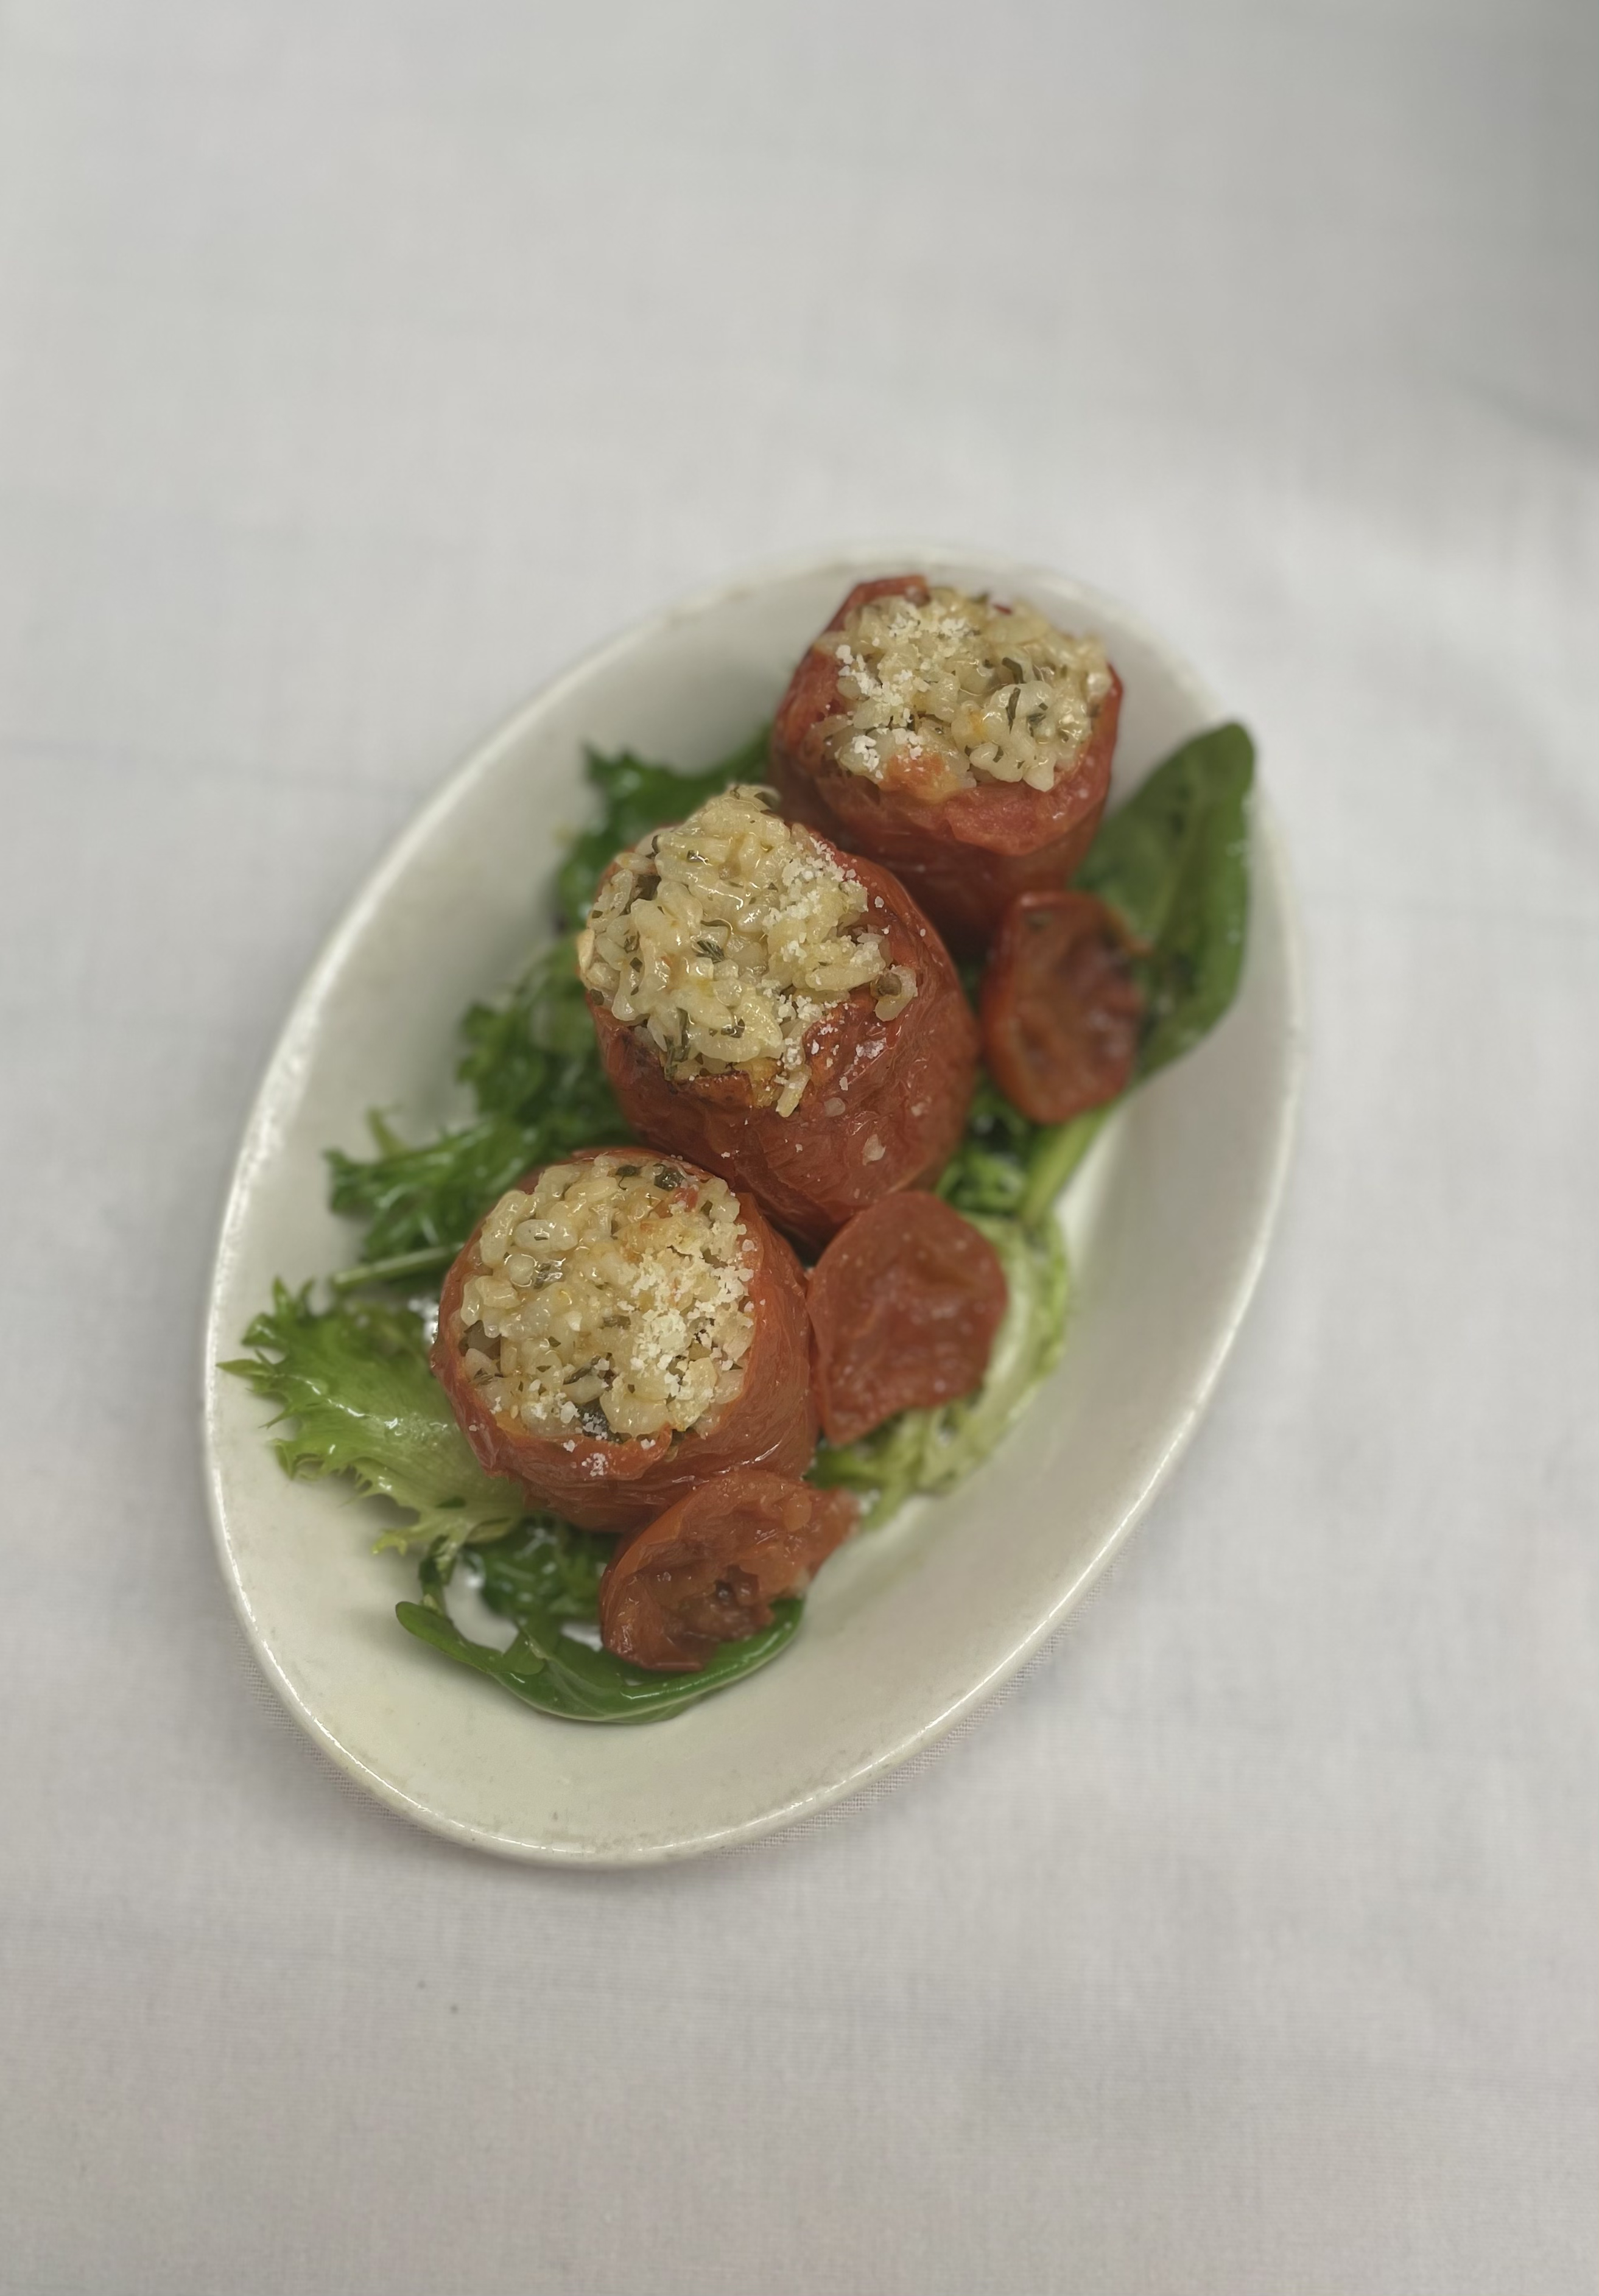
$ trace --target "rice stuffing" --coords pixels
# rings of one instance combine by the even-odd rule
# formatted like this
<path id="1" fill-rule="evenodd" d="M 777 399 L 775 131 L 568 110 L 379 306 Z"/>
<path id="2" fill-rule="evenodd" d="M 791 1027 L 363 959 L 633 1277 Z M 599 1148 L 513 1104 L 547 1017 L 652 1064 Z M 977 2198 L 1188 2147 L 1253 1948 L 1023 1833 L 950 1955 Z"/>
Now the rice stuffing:
<path id="1" fill-rule="evenodd" d="M 643 1152 L 550 1167 L 530 1192 L 513 1188 L 495 1205 L 478 1236 L 455 1326 L 464 1367 L 498 1423 L 559 1439 L 578 1434 L 621 1439 L 651 1435 L 666 1427 L 685 1433 L 735 1398 L 755 1327 L 748 1294 L 756 1250 L 739 1215 L 738 1199 L 722 1179 L 699 1177 Z"/>
<path id="2" fill-rule="evenodd" d="M 824 729 L 828 754 L 840 767 L 882 784 L 904 786 L 931 803 L 987 781 L 1020 783 L 1044 791 L 1081 755 L 1112 681 L 1105 651 L 1098 637 L 1068 636 L 1020 601 L 1008 611 L 986 598 L 934 586 L 925 604 L 897 594 L 868 600 L 815 644 L 837 660 L 840 710 Z"/>
<path id="3" fill-rule="evenodd" d="M 682 824 L 653 832 L 620 860 L 601 889 L 578 941 L 578 964 L 585 984 L 623 1022 L 644 1029 L 673 1081 L 741 1072 L 756 1103 L 789 1117 L 800 1103 L 810 1075 L 807 1037 L 831 1009 L 862 988 L 872 988 L 875 1018 L 885 1022 L 898 1016 L 917 994 L 914 973 L 887 963 L 882 939 L 868 926 L 866 890 L 808 828 L 782 820 L 766 790 L 736 786 L 709 800 Z"/>

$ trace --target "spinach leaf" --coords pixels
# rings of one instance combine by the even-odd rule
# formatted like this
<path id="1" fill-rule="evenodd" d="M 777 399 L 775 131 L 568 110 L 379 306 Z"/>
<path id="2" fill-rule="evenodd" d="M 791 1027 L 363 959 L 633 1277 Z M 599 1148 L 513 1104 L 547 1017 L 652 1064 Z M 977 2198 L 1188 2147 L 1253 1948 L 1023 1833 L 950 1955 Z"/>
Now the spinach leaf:
<path id="1" fill-rule="evenodd" d="M 444 1590 L 459 1558 L 425 1559 L 421 1572 L 422 1600 L 397 1605 L 397 1618 L 408 1632 L 458 1662 L 484 1674 L 520 1700 L 545 1712 L 579 1721 L 628 1724 L 662 1719 L 767 1663 L 793 1636 L 804 1606 L 798 1600 L 776 1603 L 772 1626 L 749 1637 L 723 1644 L 703 1669 L 685 1676 L 655 1673 L 632 1666 L 563 1632 L 562 1620 L 593 1615 L 603 1543 L 546 1522 L 531 1526 L 480 1555 L 464 1551 L 482 1570 L 480 1593 L 491 1608 L 517 1624 L 517 1637 L 503 1652 L 467 1638 L 447 1614 Z"/>
<path id="2" fill-rule="evenodd" d="M 644 760 L 627 750 L 609 755 L 588 750 L 585 774 L 603 801 L 600 823 L 577 838 L 557 877 L 557 906 L 566 925 L 574 931 L 586 914 L 601 874 L 617 853 L 636 843 L 653 828 L 682 820 L 702 801 L 736 782 L 759 783 L 766 779 L 770 727 L 763 726 L 742 746 L 724 759 L 695 772 Z"/>
<path id="3" fill-rule="evenodd" d="M 1098 1108 L 1060 1126 L 1040 1126 L 1028 1119 L 1005 1099 L 985 1071 L 980 1070 L 964 1137 L 937 1183 L 937 1193 L 964 1215 L 1010 1217 L 1031 1226 L 1043 1218 L 1079 1165 L 1110 1111 Z"/>
<path id="4" fill-rule="evenodd" d="M 222 1365 L 279 1407 L 275 1423 L 292 1420 L 292 1430 L 274 1443 L 280 1462 L 291 1479 L 347 1473 L 363 1495 L 385 1498 L 413 1516 L 411 1524 L 386 1532 L 377 1546 L 400 1548 L 422 1540 L 445 1555 L 467 1540 L 482 1545 L 503 1537 L 526 1513 L 519 1488 L 481 1470 L 456 1424 L 446 1396 L 428 1367 L 426 1341 L 420 1317 L 408 1309 L 374 1302 L 347 1303 L 320 1313 L 309 1307 L 309 1285 L 297 1294 L 275 1283 L 272 1308 L 254 1319 L 243 1337 L 253 1354 Z"/>
<path id="5" fill-rule="evenodd" d="M 1172 754 L 1103 825 L 1074 882 L 1115 906 L 1146 948 L 1139 965 L 1149 1003 L 1136 1073 L 1148 1076 L 1195 1045 L 1230 1006 L 1240 978 L 1248 919 L 1248 802 L 1254 753 L 1245 729 L 1228 724 L 1193 739 Z M 937 1185 L 940 1195 L 964 1213 L 1014 1215 L 1029 1225 L 1041 1218 L 1081 1161 L 1110 1110 L 1096 1110 L 1059 1127 L 1035 1126 L 1004 1099 L 986 1072 L 980 1072 L 964 1137 Z"/>
<path id="6" fill-rule="evenodd" d="M 1026 1183 L 1018 1215 L 1025 1226 L 1035 1225 L 1049 1217 L 1055 1203 L 1087 1153 L 1116 1103 L 1110 1103 L 1057 1126 L 1035 1127 L 1027 1152 Z"/>
<path id="7" fill-rule="evenodd" d="M 1008 1302 L 982 1384 L 973 1395 L 939 1408 L 904 1412 L 856 1443 L 836 1447 L 823 1444 L 809 1477 L 821 1485 L 844 1485 L 864 1496 L 863 1529 L 885 1521 L 914 1494 L 948 1491 L 985 1460 L 1011 1429 L 1061 1355 L 1069 1286 L 1064 1247 L 1058 1223 L 1050 1218 L 1027 1227 L 1015 1219 L 967 1216 L 999 1253 L 1007 1281 Z"/>
<path id="8" fill-rule="evenodd" d="M 1229 723 L 1197 736 L 1175 751 L 1103 825 L 1074 882 L 1113 906 L 1149 950 L 1144 967 L 1150 1005 L 1139 1055 L 1139 1074 L 1148 1076 L 1195 1045 L 1230 1006 L 1241 975 L 1248 917 L 1248 802 L 1253 771 L 1253 744 L 1242 726 Z"/>
<path id="9" fill-rule="evenodd" d="M 467 1048 L 456 1073 L 470 1086 L 480 1112 L 476 1120 L 418 1146 L 408 1145 L 375 1111 L 367 1118 L 380 1153 L 368 1160 L 328 1150 L 331 1208 L 367 1221 L 363 1263 L 334 1281 L 336 1288 L 417 1275 L 447 1266 L 481 1214 L 531 1166 L 558 1159 L 577 1147 L 619 1143 L 631 1139 L 604 1075 L 571 944 L 562 940 L 539 953 L 507 994 L 495 1004 L 474 1004 L 461 1024 Z"/>

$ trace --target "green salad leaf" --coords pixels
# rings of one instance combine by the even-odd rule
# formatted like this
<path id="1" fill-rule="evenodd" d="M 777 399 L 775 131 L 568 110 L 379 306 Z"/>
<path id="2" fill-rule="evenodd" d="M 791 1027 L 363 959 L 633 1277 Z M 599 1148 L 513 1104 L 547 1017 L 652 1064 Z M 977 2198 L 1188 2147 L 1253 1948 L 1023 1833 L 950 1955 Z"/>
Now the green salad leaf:
<path id="1" fill-rule="evenodd" d="M 1146 949 L 1139 963 L 1149 1006 L 1138 1054 L 1137 1075 L 1149 1075 L 1195 1045 L 1228 1010 L 1240 979 L 1248 922 L 1248 802 L 1253 771 L 1253 744 L 1243 727 L 1231 723 L 1193 738 L 1158 766 L 1136 792 L 1103 824 L 1074 882 L 1115 906 Z M 964 1213 L 1010 1214 L 1036 1222 L 1070 1179 L 1110 1111 L 1099 1109 L 1058 1127 L 1030 1123 L 980 1071 L 963 1140 L 939 1182 L 939 1193 Z"/>
<path id="2" fill-rule="evenodd" d="M 1110 1111 L 1095 1110 L 1065 1124 L 1054 1127 L 1035 1125 L 1005 1100 L 985 1070 L 980 1070 L 963 1138 L 938 1182 L 937 1193 L 967 1217 L 1013 1217 L 1030 1226 L 1043 1218 L 1076 1170 Z"/>
<path id="3" fill-rule="evenodd" d="M 465 1562 L 477 1578 L 478 1589 L 486 1606 L 499 1615 L 518 1621 L 536 1611 L 553 1620 L 592 1621 L 597 1618 L 599 1583 L 617 1544 L 612 1538 L 582 1531 L 544 1513 L 528 1516 L 512 1535 L 484 1549 L 468 1548 Z M 450 1577 L 451 1558 L 434 1555 L 425 1561 L 421 1576 L 425 1594 Z"/>
<path id="4" fill-rule="evenodd" d="M 937 1193 L 964 1214 L 1010 1216 L 1018 1212 L 1026 1192 L 1029 1159 L 1040 1128 L 1031 1123 L 1003 1095 L 985 1070 L 980 1070 L 963 1136 L 939 1181 Z"/>
<path id="5" fill-rule="evenodd" d="M 862 1494 L 862 1529 L 882 1523 L 916 1493 L 937 1494 L 952 1488 L 988 1456 L 1021 1415 L 1038 1385 L 1058 1360 L 1063 1341 L 1070 1276 L 1059 1223 L 1051 1217 L 1028 1226 L 1016 1219 L 966 1215 L 995 1247 L 1007 1278 L 1008 1301 L 982 1385 L 972 1396 L 938 1408 L 906 1411 L 853 1445 L 820 1447 L 810 1479 L 825 1486 L 841 1485 Z"/>
<path id="6" fill-rule="evenodd" d="M 597 1061 L 594 1027 L 571 939 L 562 939 L 537 953 L 511 988 L 496 1001 L 473 1003 L 463 1017 L 460 1029 L 466 1049 L 457 1065 L 456 1076 L 468 1086 L 481 1116 L 504 1116 L 529 1128 L 554 1128 L 562 1145 L 582 1145 L 597 1125 L 611 1134 L 619 1120 L 619 1112 Z"/>
<path id="7" fill-rule="evenodd" d="M 724 1646 L 703 1670 L 678 1677 L 635 1669 L 593 1644 L 600 1578 L 612 1546 L 526 1507 L 518 1487 L 480 1468 L 428 1366 L 424 1324 L 413 1309 L 351 1296 L 363 1286 L 437 1272 L 449 1261 L 483 1211 L 530 1166 L 628 1136 L 604 1078 L 570 939 L 544 949 L 504 996 L 466 1013 L 457 1075 L 472 1090 L 476 1116 L 431 1142 L 411 1145 L 373 1113 L 374 1158 L 329 1152 L 332 1208 L 367 1223 L 363 1263 L 332 1280 L 336 1301 L 323 1312 L 282 1284 L 244 1335 L 249 1355 L 224 1365 L 277 1406 L 275 1451 L 290 1476 L 341 1475 L 409 1518 L 376 1542 L 403 1549 L 422 1542 L 418 1599 L 396 1609 L 406 1631 L 540 1710 L 574 1719 L 625 1724 L 662 1718 L 767 1663 L 794 1635 L 804 1606 L 783 1602 L 765 1631 Z M 864 1527 L 884 1520 L 914 1494 L 947 1491 L 990 1456 L 1060 1356 L 1069 1275 L 1054 1204 L 1110 1111 L 1100 1109 L 1062 1127 L 1032 1125 L 982 1075 L 939 1193 L 991 1240 L 1004 1266 L 1010 1298 L 981 1388 L 940 1410 L 906 1412 L 853 1446 L 820 1447 L 811 1479 L 861 1493 Z M 1240 974 L 1248 911 L 1247 832 L 1253 749 L 1241 726 L 1225 726 L 1183 745 L 1104 825 L 1076 882 L 1116 906 L 1142 942 L 1150 1005 L 1138 1071 L 1150 1074 L 1199 1040 L 1231 1004 Z M 559 906 L 570 924 L 582 915 L 611 856 L 734 782 L 765 776 L 767 728 L 735 753 L 701 772 L 683 773 L 625 752 L 586 758 L 603 817 L 575 843 L 559 878 Z M 446 1590 L 464 1566 L 486 1605 L 516 1629 L 504 1651 L 471 1640 L 449 1614 Z"/>
<path id="8" fill-rule="evenodd" d="M 370 1301 L 348 1302 L 319 1313 L 309 1305 L 309 1285 L 297 1293 L 275 1283 L 272 1308 L 254 1319 L 243 1337 L 251 1354 L 222 1365 L 279 1407 L 275 1423 L 292 1420 L 292 1430 L 274 1442 L 280 1462 L 291 1478 L 348 1474 L 362 1495 L 387 1499 L 413 1517 L 412 1522 L 389 1531 L 377 1544 L 401 1548 L 425 1540 L 438 1552 L 450 1553 L 467 1540 L 482 1545 L 504 1536 L 526 1512 L 517 1487 L 482 1471 L 458 1428 L 443 1390 L 429 1370 L 423 1324 L 410 1309 Z"/>
<path id="9" fill-rule="evenodd" d="M 768 1663 L 796 1632 L 804 1605 L 798 1600 L 775 1603 L 772 1625 L 740 1641 L 724 1644 L 704 1667 L 691 1674 L 666 1674 L 636 1668 L 567 1632 L 567 1624 L 596 1615 L 598 1580 L 610 1545 L 542 1518 L 480 1554 L 471 1548 L 440 1564 L 427 1557 L 421 1569 L 422 1599 L 398 1605 L 397 1617 L 406 1630 L 450 1658 L 489 1677 L 517 1698 L 539 1710 L 574 1720 L 627 1724 L 662 1719 Z M 480 1573 L 478 1590 L 486 1605 L 517 1626 L 514 1640 L 503 1651 L 467 1638 L 447 1611 L 445 1592 L 451 1572 L 463 1563 Z"/>
<path id="10" fill-rule="evenodd" d="M 1149 951 L 1144 965 L 1150 1007 L 1139 1053 L 1139 1074 L 1149 1075 L 1193 1047 L 1226 1013 L 1236 992 L 1244 955 L 1249 908 L 1248 806 L 1253 775 L 1253 744 L 1243 726 L 1228 723 L 1192 739 L 1159 766 L 1128 801 L 1105 821 L 1074 882 L 1115 907 Z"/>
<path id="11" fill-rule="evenodd" d="M 399 1603 L 396 1614 L 406 1629 L 545 1711 L 582 1720 L 649 1721 L 676 1711 L 767 1662 L 794 1634 L 803 1609 L 799 1601 L 776 1604 L 772 1626 L 720 1651 L 707 1667 L 688 1677 L 648 1672 L 572 1636 L 566 1628 L 597 1619 L 599 1579 L 615 1542 L 580 1532 L 546 1515 L 529 1515 L 519 1487 L 481 1470 L 457 1427 L 442 1389 L 428 1371 L 424 1326 L 414 1310 L 380 1303 L 346 1301 L 321 1312 L 279 1283 L 271 1309 L 254 1319 L 244 1339 L 252 1354 L 223 1365 L 278 1406 L 278 1420 L 294 1423 L 274 1446 L 290 1477 L 348 1476 L 360 1494 L 389 1500 L 413 1519 L 379 1538 L 379 1548 L 428 1544 L 419 1563 L 420 1602 Z M 448 1615 L 444 1591 L 464 1560 L 486 1606 L 517 1625 L 517 1637 L 504 1652 L 468 1639 Z"/>
<path id="12" fill-rule="evenodd" d="M 631 1140 L 605 1077 L 570 938 L 540 950 L 509 991 L 495 1002 L 473 1004 L 461 1024 L 465 1047 L 455 1074 L 472 1091 L 477 1116 L 427 1143 L 409 1144 L 377 1111 L 367 1117 L 378 1154 L 366 1160 L 328 1150 L 331 1208 L 367 1224 L 361 1260 L 333 1281 L 340 1290 L 424 1276 L 446 1268 L 485 1210 L 528 1169 L 581 1148 Z M 587 752 L 585 773 L 603 802 L 601 821 L 577 840 L 558 875 L 558 903 L 572 923 L 585 915 L 600 875 L 615 854 L 737 780 L 760 780 L 767 768 L 769 729 L 763 727 L 737 750 L 702 770 L 687 772 L 641 759 L 631 752 Z"/>
<path id="13" fill-rule="evenodd" d="M 380 1153 L 368 1160 L 328 1150 L 332 1210 L 367 1221 L 363 1262 L 335 1282 L 344 1286 L 423 1274 L 447 1266 L 482 1213 L 531 1166 L 558 1159 L 576 1148 L 631 1139 L 606 1079 L 570 942 L 560 941 L 540 952 L 505 996 L 494 1004 L 474 1004 L 461 1024 L 466 1048 L 456 1072 L 471 1088 L 479 1111 L 477 1119 L 421 1145 L 408 1145 L 375 1111 L 367 1119 Z"/>
<path id="14" fill-rule="evenodd" d="M 586 777 L 603 800 L 601 819 L 575 840 L 557 878 L 557 906 L 565 923 L 574 930 L 586 914 L 601 875 L 617 853 L 636 843 L 652 829 L 682 820 L 701 802 L 736 782 L 763 783 L 767 771 L 770 728 L 763 726 L 749 741 L 727 757 L 702 769 L 688 771 L 644 760 L 627 750 L 607 755 L 589 749 L 586 757 Z"/>

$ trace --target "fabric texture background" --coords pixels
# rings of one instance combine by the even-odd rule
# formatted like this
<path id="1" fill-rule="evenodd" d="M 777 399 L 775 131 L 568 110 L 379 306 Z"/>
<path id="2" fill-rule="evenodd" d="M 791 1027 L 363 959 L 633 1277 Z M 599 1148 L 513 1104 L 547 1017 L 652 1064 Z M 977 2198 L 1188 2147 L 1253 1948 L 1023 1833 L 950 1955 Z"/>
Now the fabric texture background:
<path id="1" fill-rule="evenodd" d="M 0 2285 L 21 2292 L 773 2292 L 1561 2296 L 1592 2287 L 1595 2259 L 1595 19 L 1574 0 L 927 3 L 631 0 L 586 12 L 504 0 L 12 0 L 0 14 L 0 890 L 4 1314 L 0 1444 L 9 1565 L 0 1619 Z M 1313 1045 L 1300 1147 L 1275 1254 L 1218 1401 L 1175 1480 L 1096 1595 L 1003 1702 L 894 1784 L 760 1849 L 658 1873 L 586 1876 L 496 1866 L 415 1832 L 346 1784 L 282 1715 L 236 1632 L 210 1552 L 197 1447 L 198 1326 L 231 1154 L 294 986 L 365 870 L 468 744 L 579 649 L 685 590 L 781 554 L 905 530 L 1047 561 L 1124 596 L 1188 654 L 1255 729 L 1304 903 Z"/>

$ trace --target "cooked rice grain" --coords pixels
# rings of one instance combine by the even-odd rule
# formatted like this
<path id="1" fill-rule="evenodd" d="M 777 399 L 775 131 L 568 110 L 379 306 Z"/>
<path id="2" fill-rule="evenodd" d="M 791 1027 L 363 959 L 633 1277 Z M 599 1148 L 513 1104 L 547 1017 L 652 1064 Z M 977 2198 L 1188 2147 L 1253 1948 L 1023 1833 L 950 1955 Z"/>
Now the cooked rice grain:
<path id="1" fill-rule="evenodd" d="M 673 1080 L 742 1071 L 757 1101 L 787 1117 L 799 1105 L 810 1076 L 805 1036 L 833 1005 L 867 984 L 875 988 L 874 1013 L 884 1022 L 897 1016 L 917 993 L 914 973 L 887 965 L 882 939 L 866 926 L 866 890 L 808 829 L 783 822 L 759 789 L 737 786 L 706 801 L 683 824 L 654 832 L 621 860 L 600 890 L 578 945 L 584 983 L 625 1023 L 644 1028 Z"/>
<path id="2" fill-rule="evenodd" d="M 652 1434 L 666 1426 L 685 1432 L 737 1396 L 754 1329 L 748 1295 L 753 1254 L 734 1195 L 719 1178 L 691 1177 L 648 1152 L 550 1167 L 529 1193 L 513 1188 L 496 1203 L 480 1233 L 455 1329 L 466 1369 L 498 1423 L 557 1439 L 579 1433 L 622 1439 Z"/>
<path id="3" fill-rule="evenodd" d="M 867 601 L 816 644 L 836 658 L 842 709 L 824 733 L 830 756 L 844 769 L 885 784 L 898 784 L 935 803 L 986 780 L 1025 783 L 1043 791 L 1077 758 L 1092 734 L 1095 716 L 1111 686 L 1104 647 L 1096 637 L 1067 636 L 1023 603 L 1007 611 L 983 597 L 935 586 L 924 605 L 896 594 Z"/>

